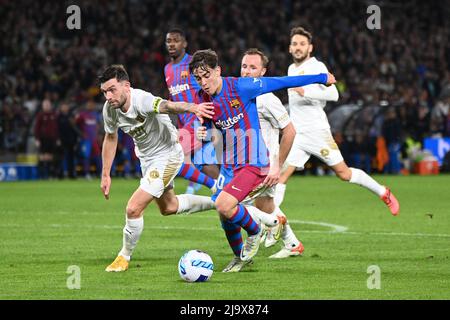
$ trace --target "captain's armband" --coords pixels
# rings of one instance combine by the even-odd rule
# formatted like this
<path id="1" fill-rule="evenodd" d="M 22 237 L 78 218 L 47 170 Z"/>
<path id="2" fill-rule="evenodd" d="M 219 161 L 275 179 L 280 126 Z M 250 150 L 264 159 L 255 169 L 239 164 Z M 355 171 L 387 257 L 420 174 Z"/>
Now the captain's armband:
<path id="1" fill-rule="evenodd" d="M 158 97 L 156 97 L 153 102 L 153 105 L 152 105 L 154 113 L 160 113 L 160 107 L 162 103 L 164 100 L 162 98 Z"/>

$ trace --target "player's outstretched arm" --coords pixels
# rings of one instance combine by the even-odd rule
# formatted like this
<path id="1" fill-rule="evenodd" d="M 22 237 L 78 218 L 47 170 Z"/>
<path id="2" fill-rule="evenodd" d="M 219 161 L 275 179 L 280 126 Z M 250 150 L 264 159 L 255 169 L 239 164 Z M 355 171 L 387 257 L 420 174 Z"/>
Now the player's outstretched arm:
<path id="1" fill-rule="evenodd" d="M 100 186 L 105 199 L 109 199 L 109 194 L 111 183 L 111 179 L 110 174 L 112 165 L 116 152 L 118 141 L 118 136 L 117 132 L 115 133 L 106 133 L 104 138 L 102 150 L 102 167 L 101 186 Z"/>
<path id="2" fill-rule="evenodd" d="M 290 76 L 280 77 L 264 77 L 260 78 L 262 82 L 262 87 L 263 93 L 275 91 L 282 89 L 294 87 L 299 87 L 311 84 L 317 83 L 327 85 L 333 85 L 336 81 L 334 76 L 330 73 L 319 73 L 321 74 L 311 75 Z"/>
<path id="3" fill-rule="evenodd" d="M 158 112 L 161 113 L 176 114 L 189 112 L 190 113 L 194 113 L 201 121 L 206 118 L 211 119 L 214 114 L 214 107 L 212 103 L 208 102 L 199 104 L 183 102 L 176 102 L 164 100 L 159 104 L 159 108 Z"/>
<path id="4" fill-rule="evenodd" d="M 288 88 L 305 86 L 306 85 L 317 83 L 327 85 L 333 85 L 336 81 L 334 77 L 331 73 L 321 73 L 314 75 L 286 76 L 284 77 L 272 77 L 250 78 L 239 78 L 239 83 L 240 89 L 244 91 L 252 98 L 266 93 Z"/>

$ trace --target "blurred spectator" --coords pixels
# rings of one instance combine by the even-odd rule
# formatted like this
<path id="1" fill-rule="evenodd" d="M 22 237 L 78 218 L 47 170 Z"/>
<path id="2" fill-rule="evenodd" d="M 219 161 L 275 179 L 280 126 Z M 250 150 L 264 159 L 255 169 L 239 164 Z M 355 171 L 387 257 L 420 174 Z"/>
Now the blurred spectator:
<path id="1" fill-rule="evenodd" d="M 410 131 L 411 136 L 412 135 L 413 139 L 422 143 L 423 143 L 423 139 L 427 136 L 429 136 L 430 128 L 430 115 L 429 108 L 425 105 L 423 104 L 418 107 L 417 113 L 416 113 L 414 122 L 415 124 Z"/>
<path id="2" fill-rule="evenodd" d="M 63 102 L 60 106 L 59 110 L 58 119 L 59 137 L 60 135 L 62 157 L 60 165 L 60 178 L 65 177 L 76 178 L 75 164 L 76 166 L 76 157 L 77 143 L 81 133 L 76 125 L 75 118 L 72 112 L 71 112 L 69 104 L 67 102 Z"/>
<path id="3" fill-rule="evenodd" d="M 433 136 L 438 137 L 442 137 L 448 134 L 448 122 L 450 103 L 449 104 L 450 99 L 446 99 L 446 101 L 440 99 L 433 108 L 431 112 L 431 122 L 430 129 Z"/>
<path id="4" fill-rule="evenodd" d="M 370 142 L 368 137 L 361 132 L 357 132 L 355 135 L 354 140 L 348 143 L 347 151 L 350 155 L 349 160 L 349 166 L 350 166 L 364 170 L 369 175 L 372 171 L 372 157 L 374 154 L 374 147 Z"/>
<path id="5" fill-rule="evenodd" d="M 382 131 L 385 139 L 388 150 L 389 158 L 389 162 L 385 168 L 385 172 L 393 174 L 398 174 L 401 169 L 401 164 L 400 160 L 401 156 L 401 124 L 397 116 L 396 111 L 393 107 L 387 109 L 385 114 L 385 118 Z"/>
<path id="6" fill-rule="evenodd" d="M 39 176 L 43 179 L 53 178 L 57 176 L 57 167 L 56 163 L 57 153 L 57 146 L 60 144 L 58 128 L 57 115 L 53 108 L 52 103 L 46 98 L 42 103 L 42 110 L 37 113 L 34 132 L 36 145 L 39 151 Z"/>

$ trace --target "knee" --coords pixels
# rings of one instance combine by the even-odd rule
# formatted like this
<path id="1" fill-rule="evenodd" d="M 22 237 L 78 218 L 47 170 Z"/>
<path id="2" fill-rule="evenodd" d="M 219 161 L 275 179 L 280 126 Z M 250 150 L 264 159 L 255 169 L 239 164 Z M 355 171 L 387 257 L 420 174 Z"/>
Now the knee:
<path id="1" fill-rule="evenodd" d="M 136 219 L 140 217 L 142 213 L 143 210 L 137 206 L 132 204 L 128 204 L 126 208 L 126 213 L 128 218 L 132 219 Z"/>
<path id="2" fill-rule="evenodd" d="M 233 207 L 230 206 L 227 202 L 223 201 L 216 201 L 216 209 L 221 216 L 226 218 L 230 218 L 232 216 L 233 212 Z"/>

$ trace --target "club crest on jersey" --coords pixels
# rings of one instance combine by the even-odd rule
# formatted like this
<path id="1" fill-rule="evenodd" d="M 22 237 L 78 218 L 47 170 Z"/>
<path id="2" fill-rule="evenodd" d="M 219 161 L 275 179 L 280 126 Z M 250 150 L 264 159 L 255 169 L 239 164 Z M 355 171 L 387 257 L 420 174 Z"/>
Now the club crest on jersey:
<path id="1" fill-rule="evenodd" d="M 320 152 L 322 156 L 326 158 L 329 154 L 330 153 L 328 149 L 321 149 Z"/>
<path id="2" fill-rule="evenodd" d="M 189 77 L 189 73 L 186 69 L 185 71 L 182 71 L 181 74 L 181 78 L 184 79 L 188 78 Z"/>
<path id="3" fill-rule="evenodd" d="M 230 107 L 235 108 L 236 108 L 240 107 L 240 103 L 238 99 L 234 99 L 229 102 L 230 106 Z"/>
<path id="4" fill-rule="evenodd" d="M 151 179 L 155 179 L 159 178 L 159 172 L 157 170 L 153 170 L 149 172 L 149 178 Z"/>

